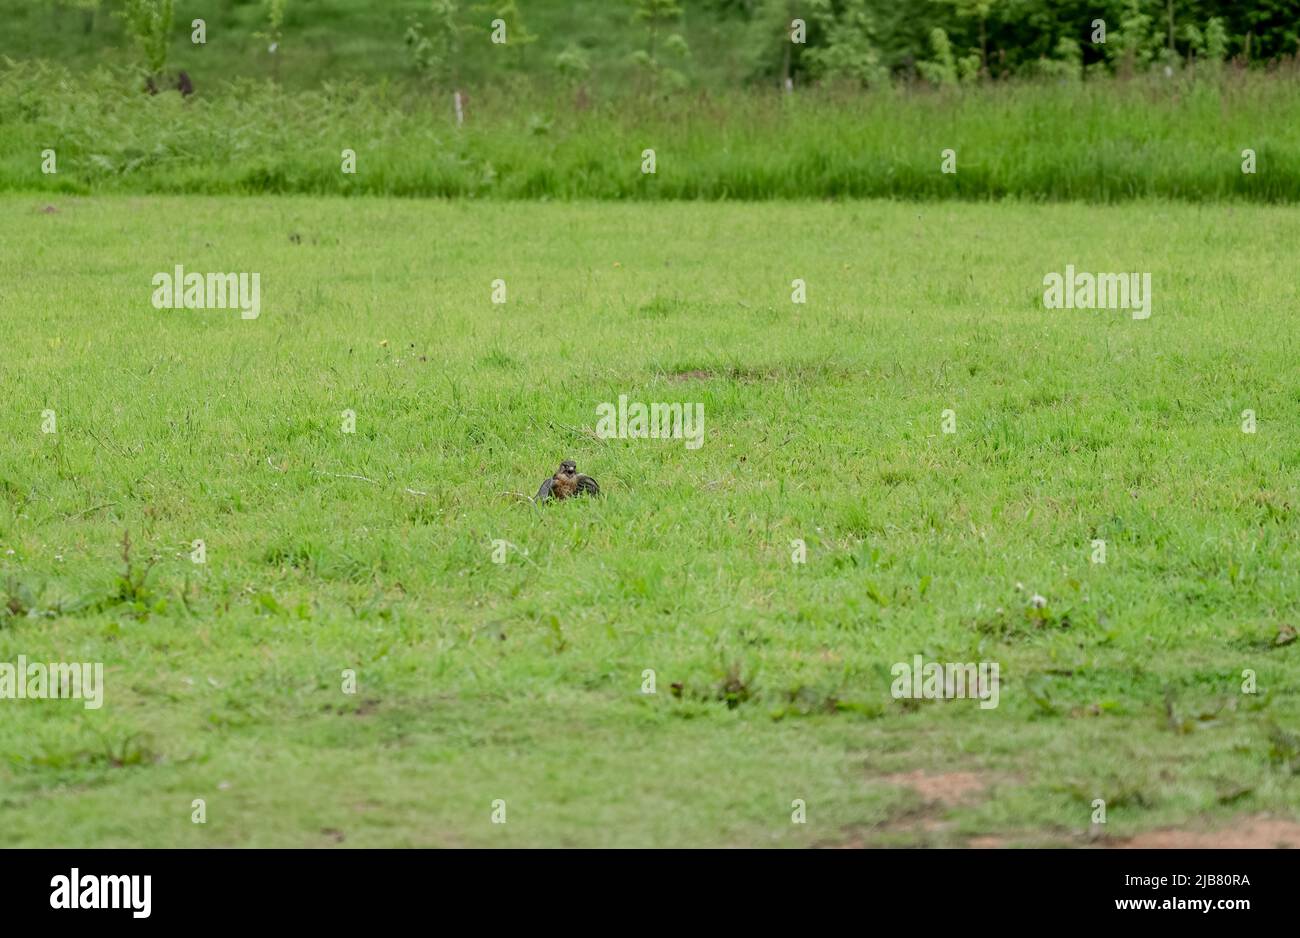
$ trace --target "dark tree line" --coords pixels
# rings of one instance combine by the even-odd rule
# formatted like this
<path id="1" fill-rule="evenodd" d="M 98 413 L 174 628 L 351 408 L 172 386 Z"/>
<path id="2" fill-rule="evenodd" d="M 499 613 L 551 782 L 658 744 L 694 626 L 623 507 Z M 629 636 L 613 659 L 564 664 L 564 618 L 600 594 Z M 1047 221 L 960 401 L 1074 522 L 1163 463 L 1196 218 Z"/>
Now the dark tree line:
<path id="1" fill-rule="evenodd" d="M 918 78 L 944 83 L 1034 75 L 1068 77 L 1101 71 L 1123 73 L 1158 67 L 1181 68 L 1208 61 L 1236 60 L 1259 63 L 1296 56 L 1300 24 L 1300 0 L 699 0 L 695 15 L 727 15 L 747 24 L 754 75 L 774 79 L 848 78 L 868 84 L 889 79 Z M 797 18 L 808 24 L 805 44 L 789 43 L 790 22 Z M 1097 19 L 1105 22 L 1105 42 L 1094 41 Z"/>

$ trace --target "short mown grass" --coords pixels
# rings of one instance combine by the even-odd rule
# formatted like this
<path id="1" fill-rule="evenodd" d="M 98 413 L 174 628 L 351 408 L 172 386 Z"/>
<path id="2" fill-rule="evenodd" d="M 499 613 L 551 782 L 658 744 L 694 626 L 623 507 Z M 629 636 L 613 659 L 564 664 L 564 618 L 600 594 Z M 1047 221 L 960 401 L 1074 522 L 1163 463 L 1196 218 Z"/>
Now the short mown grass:
<path id="1" fill-rule="evenodd" d="M 956 843 L 987 833 L 1026 843 L 1087 843 L 1095 798 L 1109 801 L 1103 842 L 1164 825 L 1223 825 L 1240 813 L 1294 813 L 1300 692 L 1293 627 L 1300 618 L 1296 520 L 1300 451 L 1295 212 L 1275 207 L 900 204 L 560 205 L 359 199 L 87 198 L 28 193 L 0 199 L 0 316 L 6 337 L 0 408 L 0 657 L 106 663 L 105 707 L 89 712 L 73 701 L 0 701 L 0 823 L 9 845 L 758 845 Z M 1152 272 L 1153 316 L 1041 308 L 1042 277 L 1069 264 L 1081 270 Z M 180 263 L 189 270 L 261 272 L 263 315 L 153 309 L 151 277 Z M 1001 664 L 1001 705 L 893 700 L 890 667 L 912 657 Z M 595 406 L 618 399 L 704 403 L 706 442 L 595 439 Z M 927 806 L 885 776 L 913 771 L 977 773 L 987 791 L 956 807 Z M 521 499 L 566 456 L 600 481 L 606 497 L 538 508 Z M 807 280 L 808 303 L 790 303 L 792 279 Z M 808 824 L 790 824 L 793 800 L 806 801 Z M 495 278 L 507 281 L 508 303 L 489 302 Z M 1107 541 L 1107 563 L 1090 563 L 1092 540 Z M 508 823 L 490 824 L 493 800 L 507 802 Z M 196 798 L 207 800 L 207 824 L 190 822 Z M 491 562 L 495 539 L 511 544 L 505 564 Z M 207 564 L 190 562 L 193 540 L 206 541 Z M 791 563 L 793 540 L 807 542 L 807 564 Z M 1259 693 L 1241 693 L 1244 669 L 1256 672 Z M 341 433 L 342 411 L 356 411 L 356 434 Z M 357 694 L 341 693 L 346 668 L 357 672 Z"/>

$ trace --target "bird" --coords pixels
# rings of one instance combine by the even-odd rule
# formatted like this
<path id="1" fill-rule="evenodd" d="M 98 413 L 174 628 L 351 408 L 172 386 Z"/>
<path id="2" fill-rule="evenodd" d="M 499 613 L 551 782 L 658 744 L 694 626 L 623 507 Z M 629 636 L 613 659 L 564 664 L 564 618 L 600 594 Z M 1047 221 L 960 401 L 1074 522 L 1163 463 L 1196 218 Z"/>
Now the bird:
<path id="1" fill-rule="evenodd" d="M 534 500 L 540 502 L 553 498 L 558 499 L 573 497 L 579 494 L 600 495 L 600 488 L 596 481 L 589 476 L 577 473 L 575 461 L 567 459 L 562 462 L 553 476 L 542 483 Z"/>

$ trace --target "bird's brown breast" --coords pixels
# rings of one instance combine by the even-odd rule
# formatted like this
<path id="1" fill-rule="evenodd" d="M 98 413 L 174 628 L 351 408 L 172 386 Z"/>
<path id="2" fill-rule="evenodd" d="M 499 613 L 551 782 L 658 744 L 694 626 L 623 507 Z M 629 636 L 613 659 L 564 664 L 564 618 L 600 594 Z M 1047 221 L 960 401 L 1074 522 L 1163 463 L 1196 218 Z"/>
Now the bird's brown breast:
<path id="1" fill-rule="evenodd" d="M 573 496 L 576 492 L 577 488 L 577 482 L 576 477 L 557 474 L 554 478 L 554 484 L 552 490 L 553 497 L 561 499 Z"/>

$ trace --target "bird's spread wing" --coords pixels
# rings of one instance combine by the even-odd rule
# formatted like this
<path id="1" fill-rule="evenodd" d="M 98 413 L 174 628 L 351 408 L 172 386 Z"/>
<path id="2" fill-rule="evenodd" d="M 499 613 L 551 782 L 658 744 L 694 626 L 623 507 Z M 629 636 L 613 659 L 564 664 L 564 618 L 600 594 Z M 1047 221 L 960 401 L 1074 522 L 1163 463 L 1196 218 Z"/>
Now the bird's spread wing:
<path id="1" fill-rule="evenodd" d="M 542 483 L 534 500 L 537 501 L 543 501 L 551 497 L 554 480 L 553 478 L 549 478 Z"/>
<path id="2" fill-rule="evenodd" d="M 600 494 L 600 489 L 597 483 L 592 477 L 585 475 L 578 475 L 577 480 L 577 488 L 579 492 L 584 492 L 593 496 Z"/>

